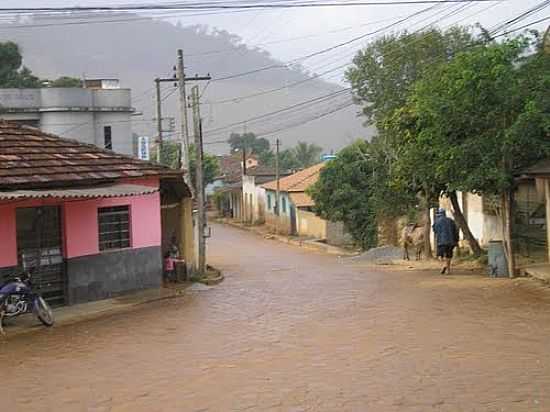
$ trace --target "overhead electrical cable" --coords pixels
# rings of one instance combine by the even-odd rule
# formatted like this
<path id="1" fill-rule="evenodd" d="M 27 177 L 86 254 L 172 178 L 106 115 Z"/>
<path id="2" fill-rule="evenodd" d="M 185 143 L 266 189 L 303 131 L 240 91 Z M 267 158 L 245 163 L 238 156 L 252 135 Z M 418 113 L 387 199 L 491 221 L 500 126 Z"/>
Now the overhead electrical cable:
<path id="1" fill-rule="evenodd" d="M 427 4 L 462 3 L 470 0 L 386 0 L 384 1 L 359 1 L 341 2 L 333 1 L 321 2 L 317 1 L 307 2 L 258 2 L 254 3 L 242 2 L 226 2 L 222 3 L 210 2 L 183 2 L 176 4 L 156 4 L 117 6 L 85 6 L 63 7 L 31 7 L 9 8 L 0 8 L 0 13 L 19 13 L 28 12 L 32 13 L 43 12 L 73 12 L 106 11 L 149 11 L 172 10 L 212 10 L 264 8 L 266 9 L 277 8 L 307 8 L 330 7 L 351 7 L 374 6 L 418 5 Z M 478 2 L 492 2 L 497 0 L 471 0 Z"/>

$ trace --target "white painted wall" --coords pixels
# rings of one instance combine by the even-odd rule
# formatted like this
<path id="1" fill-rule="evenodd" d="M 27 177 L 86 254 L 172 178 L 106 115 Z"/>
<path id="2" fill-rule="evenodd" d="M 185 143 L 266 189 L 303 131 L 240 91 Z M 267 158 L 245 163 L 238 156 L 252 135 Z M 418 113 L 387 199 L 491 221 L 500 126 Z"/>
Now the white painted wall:
<path id="1" fill-rule="evenodd" d="M 478 241 L 481 247 L 488 247 L 489 242 L 495 240 L 502 240 L 502 225 L 498 216 L 486 213 L 483 208 L 483 202 L 481 196 L 471 193 L 466 193 L 458 192 L 458 199 L 460 205 L 464 212 L 464 200 L 465 198 L 466 208 L 465 217 L 468 223 L 470 229 L 473 235 Z M 441 207 L 445 208 L 449 217 L 454 218 L 449 200 L 443 197 L 439 201 Z M 435 246 L 435 238 L 432 230 L 431 235 L 432 246 Z M 432 224 L 435 214 L 435 209 L 431 210 Z"/>
<path id="2" fill-rule="evenodd" d="M 113 151 L 129 155 L 135 155 L 132 134 L 132 122 L 131 91 L 127 89 L 106 90 L 102 89 L 67 88 L 43 88 L 41 89 L 0 89 L 0 107 L 7 109 L 5 113 L 0 114 L 0 118 L 7 120 L 34 121 L 39 120 L 39 126 L 43 131 L 63 137 L 77 140 L 84 143 L 93 144 L 104 148 L 104 126 L 111 126 Z"/>
<path id="3" fill-rule="evenodd" d="M 256 185 L 254 176 L 245 175 L 247 176 L 243 176 L 243 193 L 246 199 L 245 214 L 249 223 L 261 224 L 265 222 L 265 216 L 267 208 L 267 201 L 266 190 L 259 185 Z M 274 201 L 274 197 L 273 195 L 272 201 Z"/>

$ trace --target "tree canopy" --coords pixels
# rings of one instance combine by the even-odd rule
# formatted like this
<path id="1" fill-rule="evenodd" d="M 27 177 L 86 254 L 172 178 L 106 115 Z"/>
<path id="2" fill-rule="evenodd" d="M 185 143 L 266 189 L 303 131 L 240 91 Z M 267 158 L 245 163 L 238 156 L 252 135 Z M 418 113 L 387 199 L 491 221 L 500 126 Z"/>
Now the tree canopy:
<path id="1" fill-rule="evenodd" d="M 33 75 L 29 69 L 21 64 L 23 59 L 18 45 L 12 42 L 6 42 L 4 43 L 0 43 L 0 88 L 36 88 L 41 87 L 41 82 L 39 78 Z"/>
<path id="2" fill-rule="evenodd" d="M 420 146 L 431 154 L 428 158 L 432 179 L 446 183 L 447 190 L 458 190 L 486 194 L 501 194 L 512 189 L 514 176 L 517 172 L 550 154 L 549 123 L 550 57 L 541 53 L 528 54 L 528 49 L 532 44 L 527 38 L 522 37 L 498 43 L 490 43 L 459 54 L 450 63 L 432 68 L 430 78 L 417 83 L 409 105 L 414 114 L 419 132 L 406 146 L 406 150 Z"/>
<path id="3" fill-rule="evenodd" d="M 181 146 L 179 142 L 169 141 L 164 141 L 162 144 L 161 156 L 162 164 L 174 168 L 178 168 L 180 161 L 180 150 Z M 203 155 L 204 175 L 203 173 L 204 186 L 213 182 L 215 178 L 219 175 L 219 166 L 217 157 L 208 153 L 204 153 Z M 196 186 L 196 152 L 195 147 L 192 143 L 189 147 L 190 154 L 189 159 L 190 174 L 191 180 L 194 187 Z M 152 161 L 157 161 L 156 151 L 153 151 L 152 156 Z"/>
<path id="4" fill-rule="evenodd" d="M 255 134 L 251 132 L 241 134 L 237 133 L 231 133 L 228 142 L 232 151 L 240 151 L 244 149 L 249 153 L 260 155 L 270 151 L 270 143 L 267 139 L 263 138 L 258 138 Z"/>
<path id="5" fill-rule="evenodd" d="M 351 234 L 358 245 L 365 248 L 376 246 L 376 226 L 374 222 L 375 216 L 370 206 L 371 190 L 372 163 L 365 161 L 365 156 L 369 149 L 369 144 L 363 140 L 359 140 L 338 152 L 336 159 L 327 162 L 325 167 L 321 170 L 319 180 L 308 191 L 315 202 L 314 211 L 323 218 L 332 221 L 342 221 L 346 228 Z"/>
<path id="6" fill-rule="evenodd" d="M 62 76 L 57 79 L 50 82 L 49 82 L 48 86 L 50 87 L 69 88 L 78 88 L 82 87 L 82 82 L 80 79 L 68 76 Z"/>
<path id="7" fill-rule="evenodd" d="M 509 240 L 511 193 L 514 187 L 514 178 L 520 170 L 550 155 L 550 56 L 542 52 L 537 38 L 523 35 L 497 42 L 483 37 L 475 38 L 465 29 L 456 28 L 443 32 L 435 29 L 423 33 L 390 35 L 375 41 L 355 57 L 353 67 L 346 73 L 356 99 L 363 107 L 363 113 L 368 123 L 376 125 L 380 134 L 364 148 L 363 165 L 350 158 L 347 150 L 341 152 L 343 157 L 348 157 L 349 164 L 339 161 L 332 163 L 329 175 L 322 177 L 312 193 L 320 203 L 319 212 L 332 219 L 375 214 L 377 220 L 382 215 L 396 216 L 420 208 L 425 211 L 434 206 L 442 193 L 449 194 L 456 220 L 475 253 L 480 252 L 479 246 L 469 229 L 456 197 L 456 191 L 501 196 L 508 235 L 504 233 L 508 256 L 511 250 Z M 373 171 L 358 188 L 370 192 L 358 203 L 351 201 L 341 205 L 346 210 L 337 210 L 338 206 L 328 197 L 332 190 L 338 194 L 339 187 L 349 187 L 354 181 L 350 167 L 361 177 L 366 169 Z M 364 236 L 372 235 L 372 230 L 363 225 Z M 425 227 L 425 238 L 428 243 L 429 222 Z M 335 185 L 336 177 L 345 179 Z"/>
<path id="8" fill-rule="evenodd" d="M 368 123 L 376 125 L 380 132 L 387 117 L 404 105 L 412 91 L 415 82 L 421 78 L 434 65 L 448 60 L 458 51 L 463 49 L 473 41 L 472 36 L 468 30 L 460 27 L 454 27 L 445 31 L 435 28 L 419 32 L 411 33 L 405 32 L 386 35 L 370 43 L 354 57 L 352 66 L 346 73 L 346 78 L 350 84 L 356 101 L 363 106 L 363 113 Z"/>

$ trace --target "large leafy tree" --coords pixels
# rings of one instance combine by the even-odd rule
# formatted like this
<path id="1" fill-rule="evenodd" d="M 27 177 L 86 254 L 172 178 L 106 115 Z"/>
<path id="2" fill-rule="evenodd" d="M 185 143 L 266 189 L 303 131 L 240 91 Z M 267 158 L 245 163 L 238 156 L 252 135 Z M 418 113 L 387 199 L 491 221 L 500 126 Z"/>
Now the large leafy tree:
<path id="1" fill-rule="evenodd" d="M 366 123 L 377 126 L 379 134 L 377 142 L 381 159 L 380 164 L 385 170 L 385 176 L 389 179 L 394 179 L 396 172 L 394 164 L 399 157 L 403 140 L 402 127 L 387 127 L 391 118 L 401 121 L 399 113 L 406 104 L 414 89 L 414 84 L 425 76 L 433 66 L 449 61 L 458 51 L 472 44 L 474 40 L 468 30 L 461 28 L 453 28 L 446 31 L 434 29 L 416 33 L 404 33 L 385 36 L 371 43 L 355 56 L 352 67 L 347 71 L 346 76 L 351 85 L 355 99 L 363 108 L 363 114 L 366 118 Z M 421 196 L 424 213 L 426 250 L 430 255 L 429 233 L 430 229 L 429 208 L 438 197 L 441 189 L 433 180 L 425 178 L 420 173 L 413 176 L 400 176 L 398 190 L 403 190 L 409 195 L 411 191 L 417 191 Z M 387 205 L 378 209 L 398 212 L 401 207 L 390 197 L 380 197 L 379 203 L 388 200 Z M 418 202 L 411 202 L 410 207 L 416 207 Z M 381 180 L 380 185 L 392 187 Z M 413 128 L 409 133 L 417 132 Z M 422 156 L 417 158 L 422 162 Z"/>
<path id="2" fill-rule="evenodd" d="M 414 83 L 425 75 L 433 65 L 447 61 L 458 51 L 463 49 L 472 43 L 473 39 L 469 31 L 455 26 L 445 32 L 435 28 L 417 33 L 404 33 L 386 35 L 370 43 L 354 57 L 352 66 L 346 73 L 346 78 L 350 84 L 356 101 L 360 104 L 367 123 L 377 126 L 379 131 L 383 131 L 383 125 L 387 118 L 404 105 L 413 90 Z"/>
<path id="3" fill-rule="evenodd" d="M 0 43 L 0 88 L 37 88 L 41 86 L 41 83 L 39 78 L 33 75 L 29 69 L 22 65 L 22 57 L 18 45 L 12 42 L 6 42 L 4 43 Z"/>
<path id="4" fill-rule="evenodd" d="M 319 180 L 308 191 L 316 203 L 314 209 L 319 216 L 331 221 L 341 221 L 359 246 L 366 248 L 376 246 L 377 230 L 375 222 L 375 214 L 370 205 L 370 197 L 372 188 L 370 186 L 373 169 L 373 164 L 367 160 L 366 154 L 369 150 L 367 141 L 359 140 L 353 144 L 341 150 L 337 155 L 336 159 L 327 162 L 326 166 L 321 170 Z"/>
<path id="5" fill-rule="evenodd" d="M 514 185 L 514 176 L 522 169 L 550 154 L 550 125 L 549 121 L 550 105 L 550 57 L 539 52 L 530 53 L 533 42 L 523 37 L 500 42 L 481 45 L 459 54 L 450 63 L 433 68 L 430 77 L 417 84 L 410 106 L 414 114 L 419 131 L 411 142 L 419 147 L 430 149 L 433 180 L 447 182 L 447 191 L 459 190 L 487 195 L 499 195 L 501 199 L 505 245 L 511 274 L 514 265 L 511 244 L 511 195 Z"/>

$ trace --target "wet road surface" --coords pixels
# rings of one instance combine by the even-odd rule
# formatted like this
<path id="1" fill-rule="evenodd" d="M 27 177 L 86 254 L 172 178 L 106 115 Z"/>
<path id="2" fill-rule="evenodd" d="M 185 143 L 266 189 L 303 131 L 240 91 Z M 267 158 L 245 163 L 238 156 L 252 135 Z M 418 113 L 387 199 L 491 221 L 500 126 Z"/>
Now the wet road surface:
<path id="1" fill-rule="evenodd" d="M 462 276 L 444 278 L 431 272 L 421 273 L 361 268 L 333 256 L 325 256 L 261 238 L 234 228 L 215 226 L 210 245 L 210 262 L 224 270 L 227 280 L 214 288 L 190 293 L 184 297 L 150 304 L 132 312 L 9 339 L 0 344 L 0 411 L 96 411 L 405 411 L 550 411 L 550 301 L 548 292 L 519 286 L 517 282 Z"/>

